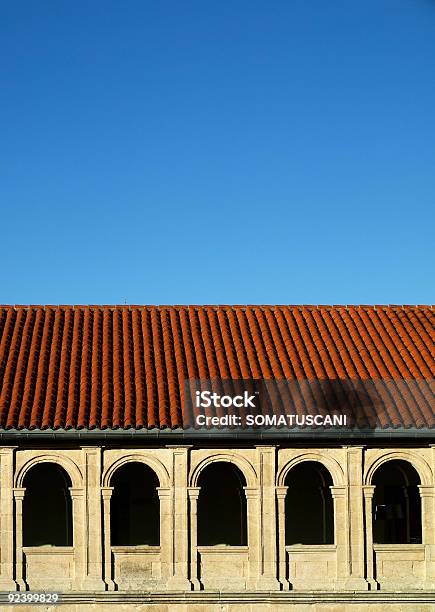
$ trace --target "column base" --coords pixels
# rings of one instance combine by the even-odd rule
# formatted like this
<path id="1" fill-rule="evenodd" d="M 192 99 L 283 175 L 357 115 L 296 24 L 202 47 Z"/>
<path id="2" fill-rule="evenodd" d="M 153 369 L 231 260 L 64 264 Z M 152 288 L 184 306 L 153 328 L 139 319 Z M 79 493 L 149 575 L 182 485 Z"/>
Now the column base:
<path id="1" fill-rule="evenodd" d="M 203 590 L 203 586 L 198 578 L 191 578 L 190 580 L 192 587 L 192 588 L 194 591 L 198 591 Z"/>
<path id="2" fill-rule="evenodd" d="M 101 578 L 97 577 L 86 577 L 80 584 L 80 590 L 91 591 L 106 591 L 106 585 L 105 581 Z M 110 590 L 115 590 L 114 588 Z"/>
<path id="3" fill-rule="evenodd" d="M 18 590 L 18 586 L 16 582 L 11 578 L 0 578 L 0 591 L 16 591 Z"/>
<path id="4" fill-rule="evenodd" d="M 113 579 L 108 578 L 104 580 L 105 588 L 105 590 L 110 591 L 115 591 L 117 590 L 117 586 Z"/>
<path id="5" fill-rule="evenodd" d="M 281 591 L 281 584 L 277 578 L 273 577 L 268 577 L 260 577 L 256 582 L 256 590 L 261 591 Z"/>
<path id="6" fill-rule="evenodd" d="M 348 578 L 338 579 L 336 582 L 337 587 L 341 590 L 360 591 L 364 591 L 373 590 L 369 581 L 364 578 L 360 577 L 346 577 Z"/>
<path id="7" fill-rule="evenodd" d="M 367 581 L 369 585 L 369 590 L 372 591 L 376 591 L 380 589 L 380 586 L 378 582 L 374 579 L 367 579 Z"/>
<path id="8" fill-rule="evenodd" d="M 174 576 L 167 581 L 166 588 L 172 591 L 192 591 L 194 586 L 191 581 L 185 578 Z"/>
<path id="9" fill-rule="evenodd" d="M 29 589 L 29 587 L 25 580 L 21 578 L 22 579 L 16 579 L 16 581 L 15 581 L 18 588 L 18 589 L 15 590 L 24 591 L 30 590 Z"/>

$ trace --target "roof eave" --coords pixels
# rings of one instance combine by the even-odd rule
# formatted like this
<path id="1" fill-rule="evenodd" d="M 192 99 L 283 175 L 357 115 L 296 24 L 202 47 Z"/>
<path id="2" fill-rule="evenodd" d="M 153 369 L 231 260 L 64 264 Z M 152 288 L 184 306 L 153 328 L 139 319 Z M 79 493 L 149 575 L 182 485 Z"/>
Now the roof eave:
<path id="1" fill-rule="evenodd" d="M 167 441 L 179 438 L 187 440 L 266 440 L 319 439 L 323 440 L 364 439 L 422 439 L 435 438 L 435 428 L 424 427 L 422 428 L 395 428 L 355 429 L 333 428 L 315 431 L 304 428 L 295 428 L 284 431 L 278 428 L 271 428 L 266 431 L 247 429 L 235 431 L 223 431 L 218 429 L 200 430 L 192 428 L 162 429 L 133 429 L 46 429 L 42 430 L 36 429 L 0 429 L 0 440 L 58 440 L 118 440 L 122 439 L 137 440 L 162 440 Z"/>

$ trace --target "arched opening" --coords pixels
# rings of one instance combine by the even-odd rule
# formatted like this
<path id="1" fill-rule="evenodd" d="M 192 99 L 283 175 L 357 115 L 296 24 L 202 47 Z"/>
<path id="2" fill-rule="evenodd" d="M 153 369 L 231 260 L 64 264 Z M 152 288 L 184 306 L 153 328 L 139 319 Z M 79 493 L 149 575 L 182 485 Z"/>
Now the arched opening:
<path id="1" fill-rule="evenodd" d="M 23 546 L 40 546 L 44 545 L 61 546 L 73 546 L 72 503 L 70 492 L 71 481 L 66 471 L 60 466 L 54 463 L 46 462 L 35 465 L 25 475 L 23 486 L 26 490 L 23 502 Z"/>
<path id="2" fill-rule="evenodd" d="M 306 461 L 296 466 L 289 471 L 285 480 L 285 484 L 288 488 L 285 503 L 285 539 L 286 545 L 299 544 L 334 544 L 334 528 L 333 501 L 330 489 L 333 483 L 330 473 L 320 462 Z"/>
<path id="3" fill-rule="evenodd" d="M 243 488 L 246 484 L 244 477 L 240 470 L 232 464 L 227 462 L 215 462 L 204 468 L 199 477 L 198 486 L 201 487 L 198 500 L 198 524 L 197 543 L 201 546 L 209 546 L 222 544 L 238 546 L 247 544 L 247 515 L 246 496 Z"/>
<path id="4" fill-rule="evenodd" d="M 120 467 L 112 477 L 111 484 L 114 488 L 111 500 L 111 545 L 118 546 L 151 545 L 158 546 L 160 542 L 160 515 L 159 500 L 157 489 L 159 482 L 155 472 L 148 466 L 140 462 L 130 462 Z"/>
<path id="5" fill-rule="evenodd" d="M 373 542 L 388 544 L 413 543 L 422 543 L 421 501 L 418 486 L 421 481 L 415 468 L 408 462 L 403 460 L 391 460 L 380 466 L 373 476 L 372 483 L 375 487 L 373 502 Z"/>

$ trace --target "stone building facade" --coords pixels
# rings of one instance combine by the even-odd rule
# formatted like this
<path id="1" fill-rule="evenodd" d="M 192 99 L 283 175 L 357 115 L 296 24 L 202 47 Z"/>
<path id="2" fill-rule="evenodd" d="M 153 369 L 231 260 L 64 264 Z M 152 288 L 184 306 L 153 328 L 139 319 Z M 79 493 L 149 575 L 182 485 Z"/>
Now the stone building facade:
<path id="1" fill-rule="evenodd" d="M 333 431 L 321 436 L 305 431 L 245 437 L 201 435 L 186 425 L 189 416 L 167 404 L 168 411 L 146 412 L 152 401 L 172 397 L 170 377 L 185 359 L 187 376 L 194 356 L 207 362 L 209 376 L 214 362 L 224 370 L 220 346 L 242 363 L 251 359 L 249 341 L 266 378 L 265 355 L 274 373 L 277 367 L 267 340 L 285 345 L 289 362 L 303 364 L 316 344 L 322 363 L 328 362 L 319 345 L 321 336 L 333 363 L 338 354 L 345 368 L 349 357 L 360 371 L 379 359 L 398 376 L 401 367 L 427 382 L 433 367 L 427 337 L 433 309 L 411 311 L 410 323 L 382 323 L 388 337 L 381 340 L 379 327 L 369 311 L 375 334 L 365 320 L 370 337 L 362 334 L 366 355 L 349 320 L 332 347 L 320 321 L 316 320 L 319 338 L 310 329 L 311 344 L 288 325 L 298 354 L 290 355 L 290 340 L 257 322 L 263 345 L 243 337 L 243 321 L 239 320 L 234 351 L 226 340 L 223 320 L 220 337 L 214 337 L 213 321 L 207 324 L 197 315 L 204 343 L 200 346 L 193 331 L 191 346 L 182 324 L 179 333 L 185 344 L 177 343 L 173 311 L 160 313 L 160 342 L 151 310 L 149 330 L 142 321 L 140 342 L 136 336 L 135 310 L 119 308 L 119 321 L 110 320 L 111 340 L 104 337 L 107 312 L 102 308 L 87 321 L 91 310 L 8 309 L 1 320 L 0 362 L 2 375 L 0 450 L 0 591 L 5 592 L 59 592 L 64 599 L 63 610 L 115 609 L 220 611 L 259 610 L 433 610 L 435 606 L 435 445 L 429 383 L 421 398 L 413 397 L 402 405 L 396 403 L 389 424 L 344 435 Z M 92 402 L 99 404 L 99 423 L 93 423 Z M 116 423 L 117 401 L 122 401 L 122 422 Z M 153 418 L 173 421 L 156 428 Z M 172 321 L 171 338 L 161 320 Z M 123 371 L 122 380 L 115 381 L 116 370 Z M 163 385 L 158 367 L 167 376 Z M 244 339 L 246 357 L 239 351 Z M 153 363 L 147 344 L 152 341 Z M 151 426 L 144 428 L 143 413 Z"/>

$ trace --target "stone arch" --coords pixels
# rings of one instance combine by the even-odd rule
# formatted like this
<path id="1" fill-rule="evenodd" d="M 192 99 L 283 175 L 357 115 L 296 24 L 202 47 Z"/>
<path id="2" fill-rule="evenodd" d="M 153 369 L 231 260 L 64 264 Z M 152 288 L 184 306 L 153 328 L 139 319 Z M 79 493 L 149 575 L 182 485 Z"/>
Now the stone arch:
<path id="1" fill-rule="evenodd" d="M 380 466 L 392 460 L 400 460 L 408 462 L 416 471 L 420 478 L 421 485 L 432 485 L 433 479 L 432 471 L 425 459 L 414 453 L 404 450 L 398 450 L 385 453 L 374 458 L 365 470 L 364 481 L 364 485 L 371 485 L 375 473 Z"/>
<path id="2" fill-rule="evenodd" d="M 315 453 L 303 453 L 289 460 L 280 470 L 277 477 L 277 486 L 284 486 L 287 475 L 292 468 L 299 464 L 309 461 L 321 463 L 328 471 L 332 478 L 334 486 L 339 486 L 344 484 L 344 473 L 339 463 L 334 459 L 327 456 L 319 455 Z"/>
<path id="3" fill-rule="evenodd" d="M 228 462 L 234 464 L 242 473 L 245 478 L 247 486 L 249 488 L 257 486 L 257 475 L 255 470 L 251 463 L 246 458 L 229 453 L 217 453 L 207 457 L 200 462 L 192 472 L 189 478 L 189 486 L 193 487 L 197 487 L 198 480 L 201 473 L 207 466 L 215 462 Z"/>
<path id="4" fill-rule="evenodd" d="M 145 464 L 148 467 L 155 472 L 159 481 L 159 486 L 167 489 L 170 485 L 170 480 L 168 471 L 161 461 L 148 455 L 141 453 L 132 453 L 116 460 L 108 466 L 103 475 L 102 481 L 103 487 L 109 487 L 112 478 L 115 472 L 121 467 L 132 462 L 137 462 Z"/>
<path id="5" fill-rule="evenodd" d="M 15 487 L 22 488 L 23 486 L 24 479 L 28 472 L 35 466 L 41 463 L 53 463 L 58 465 L 63 468 L 70 478 L 73 488 L 83 488 L 83 478 L 81 470 L 75 462 L 71 458 L 64 456 L 47 454 L 30 458 L 20 469 L 17 474 L 15 480 Z"/>

